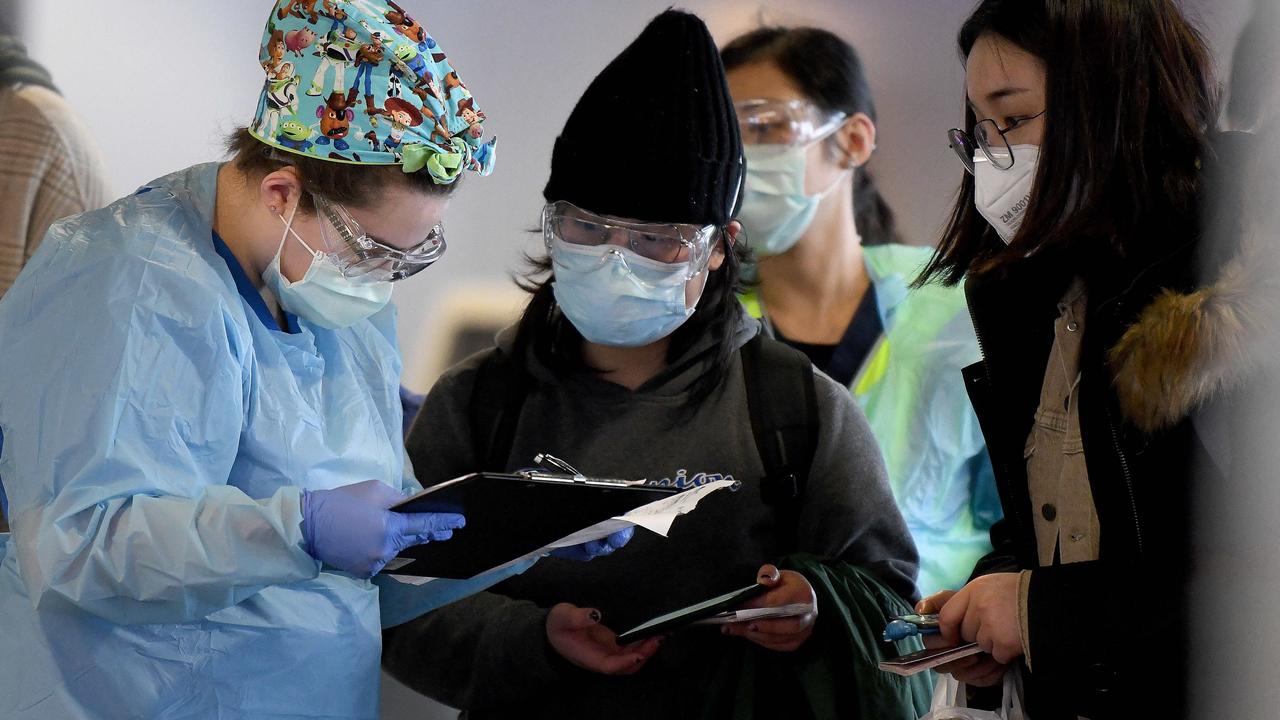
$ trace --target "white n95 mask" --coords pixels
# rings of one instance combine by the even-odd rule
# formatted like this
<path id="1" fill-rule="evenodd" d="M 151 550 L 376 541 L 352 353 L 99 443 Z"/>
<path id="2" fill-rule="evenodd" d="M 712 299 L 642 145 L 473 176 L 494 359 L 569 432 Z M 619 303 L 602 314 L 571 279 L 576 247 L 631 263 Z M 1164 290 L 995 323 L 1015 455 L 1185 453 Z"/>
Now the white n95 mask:
<path id="1" fill-rule="evenodd" d="M 1010 170 L 997 169 L 980 150 L 974 156 L 975 205 L 980 214 L 992 225 L 1006 244 L 1011 243 L 1022 223 L 1029 205 L 1038 161 L 1039 145 L 1018 145 L 1013 147 L 1014 163 Z"/>

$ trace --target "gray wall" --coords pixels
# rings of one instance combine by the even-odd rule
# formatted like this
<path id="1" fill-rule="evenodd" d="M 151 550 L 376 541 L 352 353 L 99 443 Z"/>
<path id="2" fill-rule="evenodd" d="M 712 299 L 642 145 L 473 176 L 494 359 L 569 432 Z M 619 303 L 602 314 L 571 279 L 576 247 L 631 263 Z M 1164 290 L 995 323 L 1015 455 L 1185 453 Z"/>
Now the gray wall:
<path id="1" fill-rule="evenodd" d="M 582 89 L 599 69 L 643 27 L 647 19 L 669 5 L 669 0 L 470 1 L 445 3 L 402 0 L 438 38 L 489 116 L 486 129 L 502 138 L 495 175 L 465 182 L 448 215 L 449 253 L 440 265 L 396 290 L 408 384 L 425 390 L 439 365 L 433 354 L 445 323 L 440 318 L 481 300 L 493 313 L 513 312 L 520 302 L 507 280 L 521 250 L 533 247 L 525 230 L 536 223 L 552 142 Z M 255 58 L 269 3 L 261 0 L 159 2 L 155 0 L 63 0 L 29 3 L 24 16 L 12 12 L 15 0 L 0 0 L 0 18 L 23 17 L 26 40 L 97 133 L 118 194 L 176 168 L 220 157 L 220 140 L 231 128 L 249 121 L 262 80 Z M 933 243 L 961 171 L 946 146 L 943 131 L 960 121 L 962 74 L 954 48 L 954 35 L 972 0 L 799 0 L 781 1 L 691 0 L 683 6 L 704 16 L 722 41 L 761 22 L 814 23 L 841 33 L 858 47 L 867 66 L 880 111 L 879 151 L 871 164 L 911 243 Z M 1221 56 L 1227 58 L 1249 0 L 1198 0 L 1189 3 Z M 384 717 L 425 717 L 420 702 L 390 686 Z M 623 170 L 630 161 L 625 137 L 602 156 L 602 168 Z"/>

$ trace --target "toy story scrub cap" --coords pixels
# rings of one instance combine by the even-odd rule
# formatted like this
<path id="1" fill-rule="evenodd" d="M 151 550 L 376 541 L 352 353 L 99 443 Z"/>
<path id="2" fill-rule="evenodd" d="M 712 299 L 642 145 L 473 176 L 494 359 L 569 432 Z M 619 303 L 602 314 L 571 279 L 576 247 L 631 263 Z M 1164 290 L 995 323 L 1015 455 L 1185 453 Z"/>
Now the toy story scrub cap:
<path id="1" fill-rule="evenodd" d="M 266 77 L 250 132 L 254 137 L 281 150 L 332 161 L 366 165 L 401 165 L 405 173 L 425 171 L 439 184 L 451 184 L 465 168 L 488 176 L 494 164 L 496 138 L 482 144 L 484 115 L 437 43 L 422 25 L 395 2 L 384 0 L 278 0 L 274 5 L 263 36 L 259 60 Z"/>

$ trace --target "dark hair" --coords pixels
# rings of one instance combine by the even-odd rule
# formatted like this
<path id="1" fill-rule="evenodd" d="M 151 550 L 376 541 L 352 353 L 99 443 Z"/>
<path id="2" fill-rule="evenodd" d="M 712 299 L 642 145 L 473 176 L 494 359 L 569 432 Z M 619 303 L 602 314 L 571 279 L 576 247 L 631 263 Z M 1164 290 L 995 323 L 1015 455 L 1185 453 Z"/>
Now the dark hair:
<path id="1" fill-rule="evenodd" d="M 982 36 L 998 35 L 1040 59 L 1045 67 L 1044 133 L 1032 197 L 1019 231 L 1007 247 L 974 206 L 974 178 L 966 173 L 937 251 L 917 282 L 940 280 L 950 285 L 958 284 L 969 271 L 983 272 L 1015 262 L 1033 252 L 1070 251 L 1093 267 L 1115 267 L 1114 260 L 1148 250 L 1146 243 L 1196 231 L 1199 170 L 1216 117 L 1216 101 L 1207 45 L 1171 0 L 1128 0 L 1116 3 L 1081 0 L 983 0 L 961 28 L 957 42 L 963 60 Z M 972 131 L 977 118 L 966 104 L 965 129 Z"/>
<path id="2" fill-rule="evenodd" d="M 333 201 L 356 207 L 366 207 L 377 198 L 382 189 L 399 184 L 406 184 L 413 190 L 424 194 L 447 195 L 456 189 L 461 177 L 452 184 L 442 185 L 434 182 L 426 172 L 404 173 L 399 165 L 377 166 L 365 166 L 329 161 L 275 149 L 254 137 L 247 128 L 240 127 L 233 131 L 227 140 L 226 146 L 237 169 L 251 177 L 265 175 L 287 166 L 295 167 L 308 193 L 302 193 L 298 206 L 304 211 L 313 211 L 311 193 Z"/>
<path id="3" fill-rule="evenodd" d="M 667 363 L 675 362 L 707 334 L 711 335 L 717 349 L 711 370 L 703 375 L 693 384 L 686 408 L 692 410 L 715 389 L 720 382 L 737 347 L 732 341 L 743 312 L 738 296 L 743 291 L 740 268 L 749 254 L 741 240 L 729 246 L 726 231 L 717 240 L 725 249 L 725 258 L 719 269 L 708 272 L 705 286 L 695 312 L 672 334 L 667 353 Z M 518 323 L 513 355 L 516 362 L 522 362 L 526 353 L 532 351 L 542 364 L 560 374 L 599 371 L 585 364 L 581 354 L 582 336 L 558 310 L 552 289 L 553 273 L 550 257 L 543 254 L 536 256 L 526 256 L 529 270 L 516 279 L 517 285 L 532 296 Z"/>
<path id="4" fill-rule="evenodd" d="M 876 112 L 870 88 L 859 57 L 853 47 L 836 35 L 823 29 L 808 27 L 789 28 L 764 27 L 735 38 L 720 51 L 726 71 L 754 63 L 771 62 L 789 78 L 806 97 L 824 111 L 845 113 L 848 117 L 861 112 L 875 122 Z M 855 221 L 865 246 L 900 241 L 893 211 L 880 193 L 872 175 L 863 166 L 855 170 L 853 194 Z"/>

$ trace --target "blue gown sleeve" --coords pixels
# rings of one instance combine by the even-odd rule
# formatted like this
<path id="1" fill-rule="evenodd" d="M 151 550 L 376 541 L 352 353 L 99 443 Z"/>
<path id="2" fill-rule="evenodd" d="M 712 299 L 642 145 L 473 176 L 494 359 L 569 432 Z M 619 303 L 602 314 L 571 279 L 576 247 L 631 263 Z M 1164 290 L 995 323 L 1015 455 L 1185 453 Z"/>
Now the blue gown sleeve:
<path id="1" fill-rule="evenodd" d="M 423 585 L 414 585 L 403 583 L 384 574 L 376 575 L 373 581 L 379 588 L 382 628 L 387 629 L 403 624 L 434 610 L 487 589 L 509 578 L 522 573 L 535 564 L 539 558 L 531 558 L 508 567 L 493 571 L 465 580 L 437 579 Z"/>
<path id="2" fill-rule="evenodd" d="M 993 465 L 984 444 L 982 451 L 969 462 L 972 471 L 970 493 L 971 508 L 975 527 L 984 530 L 988 530 L 1003 517 L 1003 510 L 995 480 Z"/>
<path id="3" fill-rule="evenodd" d="M 487 589 L 511 577 L 522 573 L 535 564 L 539 558 L 532 558 L 513 565 L 465 580 L 457 580 L 441 578 L 422 585 L 407 584 L 388 577 L 389 572 L 374 576 L 373 583 L 378 586 L 382 628 L 387 629 L 403 624 L 434 610 Z M 401 404 L 406 413 L 404 420 L 406 431 L 425 401 L 425 396 L 418 396 L 401 386 L 400 391 Z M 401 448 L 404 467 L 401 490 L 407 494 L 417 493 L 423 487 L 416 477 L 412 464 L 402 444 Z"/>
<path id="4" fill-rule="evenodd" d="M 5 347 L 6 371 L 0 374 L 0 425 L 6 438 L 0 465 L 8 497 L 13 536 L 10 546 L 34 606 L 65 601 L 116 623 L 168 623 L 193 621 L 240 602 L 268 585 L 315 578 L 320 566 L 303 549 L 299 489 L 285 486 L 269 499 L 252 499 L 227 482 L 238 451 L 247 393 L 245 339 L 237 331 L 224 293 L 189 279 L 199 274 L 164 264 L 179 253 L 168 254 L 160 236 L 150 257 L 93 253 L 99 257 L 75 259 L 94 243 L 90 227 L 73 236 L 45 241 L 66 251 L 57 256 L 50 247 L 0 306 L 0 347 Z"/>

